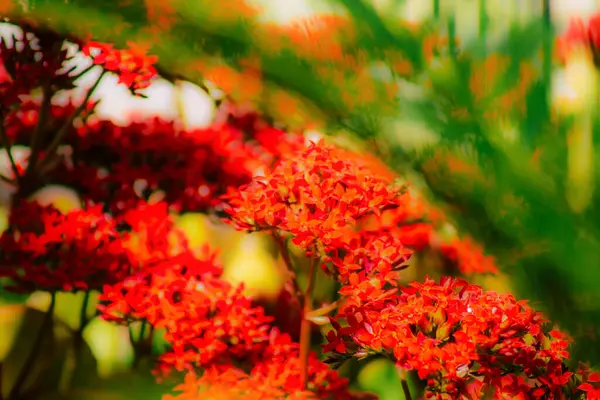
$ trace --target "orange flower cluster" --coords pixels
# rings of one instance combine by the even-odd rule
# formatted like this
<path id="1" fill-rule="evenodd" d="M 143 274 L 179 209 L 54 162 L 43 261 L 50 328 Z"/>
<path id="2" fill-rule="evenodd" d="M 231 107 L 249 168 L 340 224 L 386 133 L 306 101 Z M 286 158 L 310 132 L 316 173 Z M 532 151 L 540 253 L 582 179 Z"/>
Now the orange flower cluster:
<path id="1" fill-rule="evenodd" d="M 566 349 L 569 342 L 562 333 L 549 329 L 541 315 L 521 301 L 517 301 L 510 295 L 500 295 L 452 278 L 443 278 L 439 284 L 430 279 L 398 289 L 394 284 L 377 277 L 367 281 L 353 280 L 339 292 L 350 298 L 332 322 L 335 328 L 329 334 L 325 351 L 333 352 L 332 359 L 340 362 L 350 355 L 361 358 L 373 354 L 384 354 L 395 359 L 400 368 L 417 371 L 419 378 L 427 382 L 427 398 L 446 399 L 480 399 L 485 391 L 499 399 L 510 398 L 539 399 L 558 395 L 572 375 L 562 363 L 570 356 Z"/>

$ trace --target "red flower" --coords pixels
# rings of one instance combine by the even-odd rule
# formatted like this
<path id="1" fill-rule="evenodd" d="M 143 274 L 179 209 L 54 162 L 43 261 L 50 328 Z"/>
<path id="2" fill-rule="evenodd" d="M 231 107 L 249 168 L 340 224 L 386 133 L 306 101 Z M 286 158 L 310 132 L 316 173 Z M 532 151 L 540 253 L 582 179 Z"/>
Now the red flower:
<path id="1" fill-rule="evenodd" d="M 101 206 L 93 206 L 63 214 L 51 206 L 43 207 L 35 203 L 22 202 L 13 208 L 10 221 L 11 228 L 0 236 L 0 250 L 3 255 L 0 267 L 0 273 L 13 281 L 13 290 L 29 292 L 36 290 L 59 291 L 98 289 L 105 283 L 117 282 L 127 276 L 131 267 L 129 254 L 122 241 L 125 234 L 118 231 L 116 222 L 103 212 Z"/>
<path id="2" fill-rule="evenodd" d="M 252 183 L 241 188 L 225 197 L 229 205 L 226 209 L 232 218 L 232 223 L 239 229 L 251 231 L 280 229 L 294 235 L 293 242 L 309 250 L 317 244 L 329 248 L 335 248 L 344 228 L 349 225 L 354 225 L 356 220 L 372 213 L 378 214 L 384 209 L 397 206 L 396 201 L 398 193 L 390 187 L 390 182 L 378 176 L 371 175 L 368 170 L 359 167 L 341 157 L 334 148 L 328 147 L 321 143 L 313 143 L 302 153 L 294 157 L 283 160 L 263 177 L 254 179 Z"/>
<path id="3" fill-rule="evenodd" d="M 157 72 L 154 66 L 158 61 L 158 57 L 154 56 L 149 56 L 143 51 L 129 43 L 131 49 L 124 49 L 120 50 L 116 49 L 110 44 L 94 42 L 88 42 L 82 46 L 83 53 L 87 56 L 91 56 L 94 64 L 101 65 L 104 69 L 116 73 L 120 82 L 126 86 L 134 93 L 149 86 L 152 79 L 157 76 Z"/>
<path id="4" fill-rule="evenodd" d="M 429 278 L 423 283 L 413 283 L 399 291 L 392 287 L 386 290 L 386 283 L 379 279 L 353 280 L 339 292 L 349 297 L 349 301 L 339 311 L 333 333 L 328 334 L 329 343 L 324 350 L 334 353 L 332 358 L 339 359 L 344 353 L 361 358 L 366 354 L 381 353 L 394 357 L 401 368 L 416 370 L 420 378 L 428 381 L 428 389 L 433 393 L 445 393 L 455 396 L 467 394 L 470 381 L 476 378 L 489 388 L 496 390 L 495 398 L 527 392 L 535 387 L 543 389 L 543 394 L 559 392 L 572 375 L 563 369 L 562 362 L 570 356 L 566 350 L 568 340 L 557 331 L 548 331 L 541 315 L 513 297 L 485 291 L 464 281 L 444 278 L 437 284 Z M 510 385 L 502 378 L 504 370 L 513 371 L 516 378 Z M 523 380 L 516 371 L 522 371 L 530 380 Z M 341 323 L 348 324 L 343 329 Z"/>

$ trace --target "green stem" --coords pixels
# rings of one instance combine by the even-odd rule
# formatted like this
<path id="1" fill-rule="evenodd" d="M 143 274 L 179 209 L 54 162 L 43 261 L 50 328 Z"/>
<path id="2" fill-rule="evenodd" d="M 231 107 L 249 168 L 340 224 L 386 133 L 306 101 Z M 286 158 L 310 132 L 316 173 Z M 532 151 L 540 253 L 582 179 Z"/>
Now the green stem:
<path id="1" fill-rule="evenodd" d="M 293 262 L 290 255 L 288 246 L 284 238 L 281 234 L 275 233 L 273 235 L 278 246 L 280 253 L 285 264 L 291 281 L 295 292 L 294 294 L 297 298 L 300 304 L 302 304 L 303 295 L 296 278 L 296 274 Z"/>
<path id="2" fill-rule="evenodd" d="M 66 136 L 72 126 L 75 119 L 79 116 L 86 106 L 93 93 L 100 83 L 107 72 L 103 71 L 87 92 L 82 102 L 67 121 L 62 126 L 53 139 L 47 148 L 45 156 L 39 166 L 39 170 L 43 170 L 43 168 L 49 164 L 53 154 Z"/>
<path id="3" fill-rule="evenodd" d="M 312 294 L 314 289 L 316 273 L 320 259 L 316 256 L 312 256 L 309 272 L 308 282 L 303 300 L 303 309 L 300 333 L 300 357 L 301 379 L 301 388 L 306 390 L 308 383 L 308 364 L 311 342 L 311 328 L 312 324 L 310 320 L 306 318 L 307 314 L 311 311 L 312 305 Z"/>
<path id="4" fill-rule="evenodd" d="M 410 390 L 407 379 L 407 375 L 405 370 L 397 367 L 397 371 L 399 378 L 400 376 L 402 390 L 403 390 L 405 400 L 412 400 L 412 396 Z"/>
<path id="5" fill-rule="evenodd" d="M 87 314 L 87 310 L 91 294 L 89 290 L 86 290 L 84 295 L 80 312 L 80 323 L 78 328 L 74 335 L 74 346 L 75 356 L 76 362 L 79 362 L 80 358 L 81 349 L 83 344 L 83 331 L 87 325 L 89 321 Z"/>
<path id="6" fill-rule="evenodd" d="M 435 20 L 438 21 L 440 16 L 440 0 L 433 0 L 433 15 Z"/>
<path id="7" fill-rule="evenodd" d="M 545 85 L 547 91 L 549 92 L 552 78 L 552 64 L 553 42 L 553 33 L 551 15 L 550 0 L 541 0 L 542 2 L 543 35 L 543 77 Z"/>
<path id="8" fill-rule="evenodd" d="M 89 305 L 90 295 L 91 297 L 91 292 L 87 289 L 84 294 L 84 297 L 82 303 L 82 307 L 80 311 L 80 321 L 79 330 L 81 333 L 89 321 L 87 315 L 87 309 Z"/>
<path id="9" fill-rule="evenodd" d="M 456 59 L 456 24 L 455 15 L 453 11 L 452 13 L 448 18 L 448 36 L 450 56 L 452 59 Z"/>
<path id="10" fill-rule="evenodd" d="M 145 337 L 147 326 L 148 328 L 148 321 L 143 321 L 141 326 L 139 335 L 137 341 L 133 342 L 134 348 L 134 354 L 133 369 L 137 369 L 143 357 L 147 355 L 147 351 L 148 344 Z M 150 342 L 151 340 L 153 331 L 151 326 L 150 337 Z M 132 333 L 130 331 L 130 336 L 133 337 Z"/>
<path id="11" fill-rule="evenodd" d="M 408 383 L 406 379 L 402 379 L 401 382 L 402 389 L 404 394 L 405 400 L 412 400 L 412 395 L 411 397 L 410 389 Z"/>
<path id="12" fill-rule="evenodd" d="M 487 40 L 486 39 L 489 19 L 488 18 L 486 6 L 486 0 L 479 0 L 479 38 L 483 41 Z"/>
<path id="13" fill-rule="evenodd" d="M 46 337 L 48 328 L 52 326 L 53 314 L 56 302 L 56 294 L 52 292 L 50 305 L 45 315 L 28 357 L 8 395 L 7 400 L 17 400 L 19 397 L 21 388 L 25 382 L 37 356 L 38 356 L 42 346 L 44 337 Z"/>

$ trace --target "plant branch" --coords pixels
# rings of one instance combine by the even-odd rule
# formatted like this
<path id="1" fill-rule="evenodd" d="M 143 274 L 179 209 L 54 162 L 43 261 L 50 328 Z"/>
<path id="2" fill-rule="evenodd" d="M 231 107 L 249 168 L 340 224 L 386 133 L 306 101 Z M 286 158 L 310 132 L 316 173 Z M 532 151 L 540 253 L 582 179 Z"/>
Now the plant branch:
<path id="1" fill-rule="evenodd" d="M 137 341 L 132 341 L 134 348 L 134 359 L 132 367 L 133 369 L 137 369 L 143 357 L 149 353 L 147 351 L 149 347 L 151 350 L 151 345 L 153 333 L 153 326 L 148 324 L 148 323 L 145 319 L 142 323 Z M 149 331 L 148 339 L 145 337 L 148 326 L 150 326 Z M 133 338 L 133 334 L 130 328 L 130 337 Z"/>
<path id="2" fill-rule="evenodd" d="M 13 185 L 15 182 L 13 180 L 2 174 L 0 174 L 0 180 L 1 180 L 9 184 Z"/>
<path id="3" fill-rule="evenodd" d="M 401 381 L 401 385 L 404 395 L 405 400 L 412 400 L 412 396 L 410 392 L 410 389 L 408 384 L 406 371 L 402 369 L 397 367 L 397 371 Z"/>
<path id="4" fill-rule="evenodd" d="M 312 293 L 314 289 L 315 280 L 317 268 L 319 267 L 320 259 L 314 255 L 311 259 L 308 281 L 305 293 L 303 299 L 303 308 L 300 335 L 300 356 L 301 378 L 301 385 L 302 389 L 306 389 L 308 381 L 308 364 L 311 342 L 311 328 L 312 322 L 307 318 L 311 310 L 312 304 Z"/>
<path id="5" fill-rule="evenodd" d="M 53 314 L 56 302 L 56 293 L 51 293 L 51 300 L 49 308 L 45 314 L 41 325 L 28 357 L 23 366 L 8 395 L 7 400 L 17 400 L 19 397 L 20 391 L 28 376 L 28 374 L 33 366 L 35 360 L 41 349 L 44 337 L 47 333 L 47 329 L 52 326 Z"/>
<path id="6" fill-rule="evenodd" d="M 82 306 L 80 312 L 80 319 L 79 332 L 81 333 L 89 321 L 87 315 L 87 309 L 89 305 L 89 302 L 91 294 L 90 290 L 86 290 L 84 296 L 82 303 Z"/>
<path id="7" fill-rule="evenodd" d="M 42 169 L 48 164 L 52 157 L 51 157 L 63 140 L 69 131 L 74 121 L 81 113 L 83 111 L 92 95 L 102 80 L 107 71 L 103 71 L 87 92 L 82 102 L 67 121 L 62 126 L 53 139 L 46 150 L 46 154 L 39 167 Z"/>
<path id="8" fill-rule="evenodd" d="M 412 400 L 412 395 L 411 397 L 410 389 L 408 383 L 406 379 L 402 379 L 401 382 L 402 389 L 405 397 L 405 400 Z"/>
<path id="9" fill-rule="evenodd" d="M 0 137 L 2 141 L 2 144 L 5 149 L 15 176 L 15 181 L 20 181 L 20 176 L 17 165 L 14 159 L 12 152 L 12 146 L 7 134 L 6 130 L 4 126 L 4 115 L 0 113 Z"/>
<path id="10" fill-rule="evenodd" d="M 296 274 L 290 254 L 289 249 L 282 235 L 275 233 L 273 235 L 278 246 L 282 257 L 287 268 L 290 280 L 292 283 L 295 294 L 300 304 L 302 304 L 303 294 L 298 284 Z"/>
<path id="11" fill-rule="evenodd" d="M 33 135 L 32 135 L 30 144 L 31 152 L 26 170 L 24 175 L 27 179 L 32 175 L 35 169 L 39 155 L 40 149 L 41 137 L 46 124 L 51 105 L 52 93 L 50 83 L 46 83 L 42 89 L 42 99 L 37 122 Z"/>

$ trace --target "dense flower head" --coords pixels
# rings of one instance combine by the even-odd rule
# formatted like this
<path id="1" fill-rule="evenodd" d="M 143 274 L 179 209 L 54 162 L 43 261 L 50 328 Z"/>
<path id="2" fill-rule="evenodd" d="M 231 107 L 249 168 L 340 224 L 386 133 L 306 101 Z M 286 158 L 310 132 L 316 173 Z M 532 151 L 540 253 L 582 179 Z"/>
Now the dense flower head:
<path id="1" fill-rule="evenodd" d="M 175 396 L 167 396 L 166 399 L 174 400 L 221 399 L 258 399 L 262 400 L 289 399 L 328 399 L 332 400 L 352 399 L 356 396 L 348 391 L 348 380 L 340 376 L 326 364 L 318 360 L 314 353 L 310 353 L 308 367 L 308 387 L 304 390 L 301 385 L 298 344 L 293 342 L 288 335 L 280 333 L 276 328 L 270 331 L 264 352 L 260 353 L 254 360 L 249 370 L 230 366 L 226 368 L 212 367 L 205 370 L 199 379 L 193 372 L 187 375 L 184 383 L 174 389 L 181 392 Z"/>
<path id="2" fill-rule="evenodd" d="M 10 219 L 10 228 L 0 236 L 0 250 L 2 257 L 0 264 L 0 275 L 10 278 L 13 285 L 12 290 L 28 292 L 34 290 L 63 291 L 98 289 L 103 283 L 116 282 L 128 275 L 130 268 L 130 257 L 123 243 L 123 233 L 119 232 L 116 221 L 104 213 L 101 206 L 90 206 L 63 214 L 52 206 L 42 206 L 35 202 L 20 202 L 13 209 Z"/>
<path id="3" fill-rule="evenodd" d="M 391 183 L 380 177 L 371 175 L 369 172 L 338 156 L 336 149 L 320 143 L 313 143 L 303 152 L 280 162 L 263 177 L 255 178 L 251 183 L 226 196 L 229 206 L 226 210 L 230 213 L 233 222 L 237 228 L 249 231 L 271 230 L 278 229 L 292 234 L 294 243 L 309 250 L 318 245 L 326 249 L 334 245 L 341 235 L 341 231 L 349 225 L 354 225 L 356 220 L 372 213 L 379 214 L 383 209 L 395 207 L 399 191 L 391 187 Z"/>
<path id="4" fill-rule="evenodd" d="M 332 271 L 328 271 L 339 281 L 344 283 L 348 281 L 352 273 L 357 273 L 367 276 L 381 275 L 386 280 L 393 281 L 398 278 L 397 272 L 407 267 L 406 263 L 412 254 L 410 250 L 404 246 L 400 236 L 384 230 L 376 231 L 364 231 L 348 229 L 346 233 L 340 237 L 335 248 L 331 249 L 329 253 L 324 257 L 324 261 L 329 262 L 334 267 Z M 327 264 L 323 264 L 326 269 Z"/>
<path id="5" fill-rule="evenodd" d="M 540 313 L 536 312 L 522 301 L 518 301 L 511 295 L 501 295 L 457 279 L 443 278 L 439 284 L 428 278 L 424 283 L 415 282 L 399 290 L 384 290 L 380 281 L 353 281 L 353 287 L 342 291 L 356 300 L 342 309 L 333 321 L 335 329 L 328 334 L 329 343 L 324 348 L 334 354 L 333 358 L 342 359 L 350 349 L 354 356 L 363 357 L 369 354 L 383 353 L 394 359 L 400 368 L 417 371 L 420 378 L 426 380 L 430 397 L 441 398 L 459 398 L 476 384 L 493 391 L 495 398 L 524 395 L 528 398 L 538 398 L 558 392 L 573 374 L 566 371 L 563 363 L 569 356 L 567 349 L 569 341 L 562 333 L 549 329 Z"/>
<path id="6" fill-rule="evenodd" d="M 135 94 L 140 90 L 149 86 L 153 78 L 157 77 L 157 72 L 154 66 L 158 62 L 158 57 L 147 55 L 143 49 L 130 42 L 128 49 L 117 49 L 111 44 L 95 42 L 94 41 L 83 44 L 82 51 L 86 56 L 91 56 L 94 64 L 100 65 L 106 70 L 116 73 L 120 83 L 124 84 Z"/>
<path id="7" fill-rule="evenodd" d="M 84 199 L 105 204 L 106 209 L 114 213 L 120 213 L 136 205 L 140 200 L 159 199 L 168 202 L 171 208 L 180 211 L 204 211 L 219 206 L 219 196 L 229 188 L 236 187 L 249 182 L 253 175 L 285 154 L 285 150 L 277 146 L 285 145 L 300 148 L 303 144 L 303 136 L 270 128 L 267 135 L 264 128 L 250 132 L 254 137 L 246 138 L 244 133 L 232 125 L 223 124 L 195 130 L 182 130 L 173 122 L 154 118 L 119 126 L 112 122 L 90 118 L 85 123 L 70 129 L 65 139 L 65 148 L 54 163 L 50 163 L 44 172 L 47 182 L 68 186 L 76 189 Z M 6 120 L 6 134 L 14 144 L 29 145 L 39 116 L 40 105 L 31 101 L 22 104 L 17 110 L 8 114 Z M 77 108 L 71 104 L 52 106 L 49 111 L 48 131 L 60 129 Z M 42 149 L 41 157 L 47 156 Z M 43 141 L 43 148 L 49 144 Z"/>

